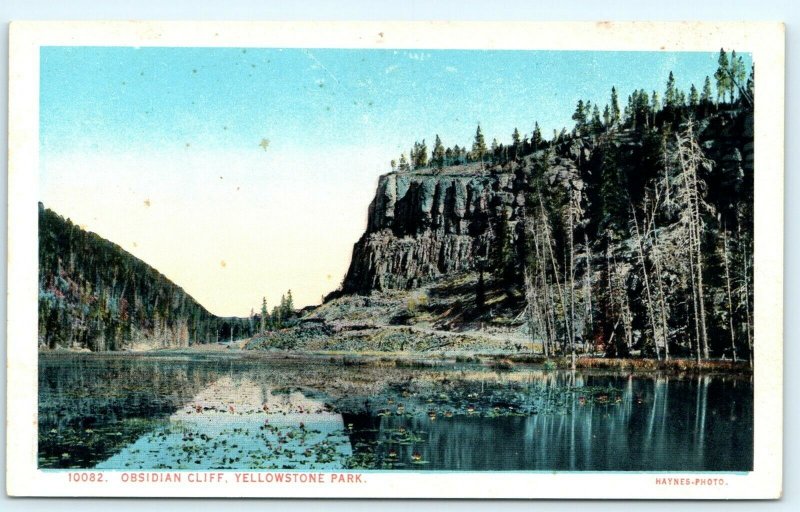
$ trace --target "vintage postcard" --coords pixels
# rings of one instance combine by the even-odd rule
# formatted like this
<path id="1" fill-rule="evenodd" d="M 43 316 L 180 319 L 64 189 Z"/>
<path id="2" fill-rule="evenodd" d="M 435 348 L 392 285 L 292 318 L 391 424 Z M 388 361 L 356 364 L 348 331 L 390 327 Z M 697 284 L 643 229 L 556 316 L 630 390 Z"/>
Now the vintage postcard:
<path id="1" fill-rule="evenodd" d="M 7 493 L 18 496 L 335 497 L 438 498 L 778 498 L 782 491 L 782 297 L 784 29 L 780 23 L 514 23 L 18 22 L 11 25 L 10 74 Z"/>

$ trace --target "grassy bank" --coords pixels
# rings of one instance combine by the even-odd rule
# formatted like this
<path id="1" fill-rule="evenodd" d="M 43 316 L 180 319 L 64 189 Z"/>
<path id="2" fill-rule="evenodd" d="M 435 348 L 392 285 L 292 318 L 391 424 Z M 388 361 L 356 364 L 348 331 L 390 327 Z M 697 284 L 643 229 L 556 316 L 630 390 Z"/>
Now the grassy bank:
<path id="1" fill-rule="evenodd" d="M 456 355 L 444 354 L 396 353 L 380 355 L 373 352 L 368 354 L 355 352 L 347 353 L 338 352 L 329 355 L 328 362 L 348 366 L 369 366 L 407 368 L 433 368 L 453 364 L 470 364 L 486 366 L 498 371 L 510 371 L 517 367 L 540 367 L 546 370 L 563 370 L 571 368 L 571 359 L 567 357 L 548 358 L 536 355 L 504 354 L 460 354 Z M 654 359 L 632 358 L 578 357 L 576 361 L 576 369 L 614 371 L 643 373 L 650 372 L 683 373 L 689 372 L 712 373 L 749 374 L 753 371 L 748 362 L 724 360 L 707 360 L 699 361 L 682 358 L 658 361 Z M 325 353 L 316 353 L 317 357 Z"/>

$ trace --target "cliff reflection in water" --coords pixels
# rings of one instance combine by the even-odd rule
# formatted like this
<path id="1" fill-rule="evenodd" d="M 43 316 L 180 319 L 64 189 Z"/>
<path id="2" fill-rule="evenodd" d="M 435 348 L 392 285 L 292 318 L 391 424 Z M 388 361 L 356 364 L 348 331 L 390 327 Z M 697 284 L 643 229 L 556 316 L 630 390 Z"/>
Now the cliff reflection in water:
<path id="1" fill-rule="evenodd" d="M 342 365 L 323 360 L 285 360 L 236 357 L 52 355 L 40 358 L 39 415 L 39 464 L 41 468 L 92 467 L 104 461 L 134 461 L 127 453 L 136 453 L 136 467 L 150 469 L 165 461 L 150 461 L 139 448 L 181 423 L 180 410 L 193 410 L 199 397 L 219 394 L 219 390 L 230 389 L 230 411 L 243 412 L 236 383 L 309 400 L 340 415 L 339 431 L 326 434 L 351 445 L 301 457 L 305 447 L 288 460 L 270 452 L 278 448 L 263 427 L 251 439 L 263 444 L 248 445 L 243 457 L 221 457 L 217 450 L 212 454 L 229 468 L 246 469 L 291 466 L 284 469 L 311 469 L 324 462 L 324 468 L 419 470 L 599 470 L 745 471 L 752 469 L 753 433 L 752 378 L 709 375 L 697 376 L 635 375 L 589 372 L 562 372 L 520 367 L 510 372 L 496 372 L 479 365 L 449 365 L 432 368 L 408 368 Z M 217 467 L 219 463 L 202 458 L 213 451 L 193 450 L 192 466 Z M 212 434 L 221 447 L 226 428 Z M 294 436 L 313 429 L 308 421 Z M 305 406 L 301 415 L 320 412 Z M 262 413 L 254 401 L 252 417 Z M 305 420 L 299 415 L 292 424 Z"/>
<path id="2" fill-rule="evenodd" d="M 380 418 L 363 414 L 344 418 L 370 434 L 358 438 L 361 448 L 375 447 L 370 461 L 375 467 L 444 470 L 579 470 L 647 471 L 664 470 L 687 471 L 743 471 L 752 469 L 752 388 L 749 380 L 706 376 L 681 378 L 664 376 L 652 377 L 574 376 L 561 372 L 544 379 L 545 386 L 572 386 L 582 388 L 614 386 L 621 390 L 618 402 L 590 399 L 579 392 L 570 394 L 551 411 L 520 415 L 497 414 L 493 418 L 476 414 L 428 417 L 418 416 L 408 418 L 392 415 Z M 392 442 L 392 436 L 401 431 L 424 438 L 424 442 Z"/>

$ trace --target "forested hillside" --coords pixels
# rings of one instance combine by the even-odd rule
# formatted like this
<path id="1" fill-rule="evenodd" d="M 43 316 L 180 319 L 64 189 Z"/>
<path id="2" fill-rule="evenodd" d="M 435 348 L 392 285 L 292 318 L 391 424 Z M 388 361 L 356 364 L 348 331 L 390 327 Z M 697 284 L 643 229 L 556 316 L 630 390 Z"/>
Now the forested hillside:
<path id="1" fill-rule="evenodd" d="M 747 77 L 741 57 L 721 51 L 715 76 L 716 96 L 708 76 L 700 89 L 678 90 L 671 72 L 662 92 L 631 91 L 623 109 L 615 87 L 604 107 L 581 100 L 573 113 L 574 127 L 545 138 L 535 122 L 529 135 L 515 129 L 508 144 L 486 142 L 479 125 L 469 151 L 459 146 L 445 148 L 438 135 L 430 156 L 424 140 L 392 164 L 393 172 L 381 177 L 364 236 L 355 244 L 351 265 L 339 294 L 416 288 L 445 276 L 468 272 L 478 273 L 471 305 L 458 304 L 462 328 L 500 320 L 518 322 L 546 355 L 603 351 L 607 356 L 624 357 L 635 354 L 661 359 L 677 356 L 752 361 L 753 268 L 754 70 Z M 504 290 L 501 300 L 486 300 L 489 285 Z"/>
<path id="2" fill-rule="evenodd" d="M 39 203 L 39 348 L 80 348 L 95 351 L 127 349 L 138 345 L 148 348 L 184 347 L 195 344 L 212 342 L 250 336 L 251 322 L 247 319 L 215 317 L 183 290 L 154 269 L 115 244 L 77 226 Z"/>

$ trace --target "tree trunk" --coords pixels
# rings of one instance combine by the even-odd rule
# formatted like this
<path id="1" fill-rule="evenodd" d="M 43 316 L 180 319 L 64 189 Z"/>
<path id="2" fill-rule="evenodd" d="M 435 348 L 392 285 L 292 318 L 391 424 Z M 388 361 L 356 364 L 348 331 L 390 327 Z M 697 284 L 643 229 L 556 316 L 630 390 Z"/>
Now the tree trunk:
<path id="1" fill-rule="evenodd" d="M 752 369 L 753 366 L 753 358 L 752 327 L 750 312 L 749 289 L 749 281 L 747 244 L 745 240 L 742 240 L 740 235 L 740 244 L 742 242 L 744 279 L 743 293 L 746 317 L 746 330 L 748 346 L 748 350 L 749 364 Z"/>
<path id="2" fill-rule="evenodd" d="M 538 230 L 534 228 L 532 231 L 537 265 L 542 292 L 541 297 L 542 303 L 541 310 L 543 314 L 543 321 L 545 333 L 545 338 L 543 341 L 543 349 L 547 357 L 550 353 L 554 344 L 554 338 L 553 323 L 551 323 L 551 318 L 549 291 L 549 287 L 546 276 L 546 273 L 543 265 L 544 259 L 541 253 L 539 241 Z"/>
<path id="3" fill-rule="evenodd" d="M 696 229 L 695 246 L 697 265 L 698 297 L 700 314 L 701 336 L 703 351 L 703 358 L 708 360 L 709 356 L 706 316 L 704 300 L 703 265 L 703 258 L 701 249 L 700 230 L 700 224 L 699 206 L 695 201 L 695 231 Z"/>
<path id="4" fill-rule="evenodd" d="M 658 237 L 657 232 L 654 227 L 653 232 L 654 249 L 653 256 L 656 273 L 656 281 L 660 307 L 660 317 L 664 342 L 665 361 L 670 359 L 669 348 L 669 331 L 667 317 L 667 305 L 663 287 L 662 273 L 660 261 L 660 250 L 658 244 Z"/>
<path id="5" fill-rule="evenodd" d="M 689 216 L 684 218 L 689 235 L 689 259 L 694 290 L 693 294 L 696 313 L 699 317 L 696 321 L 698 332 L 698 359 L 701 349 L 703 358 L 707 359 L 709 356 L 706 317 L 704 300 L 703 261 L 701 247 L 702 243 L 702 220 L 700 212 L 700 205 L 701 199 L 697 173 L 698 168 L 702 162 L 703 158 L 694 136 L 691 123 L 689 124 L 685 136 L 680 134 L 676 135 L 678 142 L 678 155 L 681 166 L 684 189 L 685 209 Z"/>
<path id="6" fill-rule="evenodd" d="M 731 283 L 729 267 L 729 256 L 727 240 L 727 231 L 724 225 L 722 230 L 723 238 L 724 262 L 726 285 L 727 298 L 729 318 L 729 328 L 731 339 L 731 345 L 733 361 L 737 362 L 737 357 L 733 319 L 733 310 L 731 288 Z"/>
<path id="7" fill-rule="evenodd" d="M 566 295 L 560 281 L 557 263 L 554 256 L 552 245 L 552 240 L 548 223 L 545 214 L 545 209 L 542 197 L 539 194 L 539 199 L 541 210 L 542 222 L 545 238 L 545 248 L 549 254 L 553 270 L 553 274 L 555 278 L 556 285 L 559 295 L 562 312 L 563 316 L 566 335 L 570 337 L 570 329 L 566 307 Z"/>
<path id="8" fill-rule="evenodd" d="M 694 325 L 695 325 L 695 339 L 696 357 L 698 364 L 701 358 L 700 337 L 700 328 L 698 310 L 698 305 L 696 281 L 695 275 L 696 271 L 694 264 L 693 250 L 691 250 L 693 235 L 690 229 L 689 235 L 690 239 L 689 243 L 690 251 L 689 263 L 690 267 L 692 296 Z"/>
<path id="9" fill-rule="evenodd" d="M 575 302 L 574 269 L 574 221 L 573 202 L 572 198 L 573 192 L 571 191 L 570 196 L 569 219 L 569 258 L 570 300 L 570 338 L 571 360 L 571 368 L 575 371 L 576 364 L 574 323 L 575 319 Z"/>
<path id="10" fill-rule="evenodd" d="M 608 298 L 607 302 L 610 314 L 606 320 L 607 321 L 615 316 L 615 306 L 613 282 L 610 253 L 611 249 L 611 245 L 610 236 L 606 233 L 607 240 L 606 253 L 606 269 L 608 281 L 607 286 L 607 292 Z M 606 352 L 608 354 L 610 346 L 616 332 L 617 326 L 619 322 L 617 322 L 613 327 L 607 343 Z"/>
<path id="11" fill-rule="evenodd" d="M 656 352 L 657 360 L 661 361 L 661 356 L 659 348 L 659 340 L 657 334 L 656 322 L 653 305 L 653 302 L 650 290 L 649 281 L 642 239 L 639 229 L 635 211 L 632 203 L 631 209 L 637 243 L 639 258 L 643 273 L 647 304 L 647 309 L 653 334 L 653 340 Z"/>
<path id="12" fill-rule="evenodd" d="M 592 289 L 592 260 L 591 249 L 589 244 L 588 235 L 584 233 L 585 252 L 586 260 L 585 278 L 586 300 L 586 316 L 588 319 L 588 328 L 584 328 L 584 332 L 587 338 L 584 342 L 584 350 L 588 351 L 587 349 L 592 343 L 593 323 L 594 325 L 593 316 Z"/>

